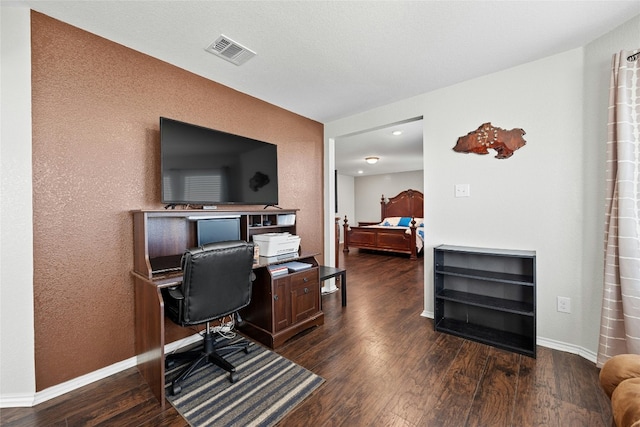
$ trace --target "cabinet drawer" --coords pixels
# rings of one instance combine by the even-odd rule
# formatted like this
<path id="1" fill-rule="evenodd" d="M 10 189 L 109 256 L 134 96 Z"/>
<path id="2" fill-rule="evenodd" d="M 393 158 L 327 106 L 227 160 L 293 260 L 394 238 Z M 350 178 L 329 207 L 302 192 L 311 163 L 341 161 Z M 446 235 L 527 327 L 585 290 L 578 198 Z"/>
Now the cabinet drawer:
<path id="1" fill-rule="evenodd" d="M 292 288 L 302 286 L 312 286 L 319 287 L 319 273 L 317 268 L 310 268 L 312 269 L 302 271 L 302 272 L 295 273 L 290 276 L 291 280 L 291 284 Z"/>
<path id="2" fill-rule="evenodd" d="M 291 303 L 291 319 L 294 324 L 302 321 L 316 314 L 319 310 L 319 299 L 320 297 L 318 269 L 315 268 L 291 275 L 290 299 Z"/>

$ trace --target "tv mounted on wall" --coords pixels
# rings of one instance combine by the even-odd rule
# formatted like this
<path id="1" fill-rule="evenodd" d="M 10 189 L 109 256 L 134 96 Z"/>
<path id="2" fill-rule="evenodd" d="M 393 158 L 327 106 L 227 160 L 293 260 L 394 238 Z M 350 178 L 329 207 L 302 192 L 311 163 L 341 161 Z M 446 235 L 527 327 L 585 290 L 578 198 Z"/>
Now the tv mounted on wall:
<path id="1" fill-rule="evenodd" d="M 162 202 L 168 205 L 214 205 L 233 204 L 256 205 L 278 205 L 278 186 L 277 145 L 163 117 L 160 117 L 161 167 Z"/>

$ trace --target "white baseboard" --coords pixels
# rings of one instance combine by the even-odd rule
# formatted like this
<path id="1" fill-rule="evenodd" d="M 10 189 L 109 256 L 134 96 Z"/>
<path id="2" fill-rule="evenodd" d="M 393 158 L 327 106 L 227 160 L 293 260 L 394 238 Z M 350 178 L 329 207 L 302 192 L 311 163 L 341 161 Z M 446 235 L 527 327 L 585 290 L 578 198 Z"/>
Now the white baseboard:
<path id="1" fill-rule="evenodd" d="M 434 313 L 430 311 L 426 311 L 426 310 L 421 313 L 421 317 L 425 317 L 433 319 L 434 317 Z"/>
<path id="2" fill-rule="evenodd" d="M 34 406 L 34 393 L 14 393 L 12 394 L 4 394 L 0 395 L 0 408 L 30 407 Z"/>
<path id="3" fill-rule="evenodd" d="M 127 369 L 136 366 L 136 357 L 132 357 L 128 359 L 111 365 L 90 373 L 51 387 L 39 392 L 30 393 L 8 394 L 2 394 L 0 397 L 0 408 L 15 407 L 31 407 L 67 393 L 94 382 L 100 380 Z"/>
<path id="4" fill-rule="evenodd" d="M 540 337 L 537 337 L 537 345 L 561 351 L 579 355 L 585 359 L 590 361 L 595 364 L 597 361 L 597 354 L 583 347 L 554 340 Z"/>
<path id="5" fill-rule="evenodd" d="M 31 407 L 39 404 L 77 389 L 130 368 L 137 366 L 137 357 L 135 356 L 90 373 L 46 389 L 39 392 L 30 393 L 0 394 L 0 408 L 17 407 Z M 181 340 L 165 345 L 165 354 L 170 353 L 180 348 L 196 342 L 202 337 L 198 334 L 194 334 Z"/>

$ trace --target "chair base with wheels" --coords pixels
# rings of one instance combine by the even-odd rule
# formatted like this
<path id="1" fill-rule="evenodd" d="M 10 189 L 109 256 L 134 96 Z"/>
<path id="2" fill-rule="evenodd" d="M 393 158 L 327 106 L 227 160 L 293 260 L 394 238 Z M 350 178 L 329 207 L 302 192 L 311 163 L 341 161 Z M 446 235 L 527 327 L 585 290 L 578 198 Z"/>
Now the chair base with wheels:
<path id="1" fill-rule="evenodd" d="M 173 381 L 170 390 L 172 395 L 176 395 L 180 393 L 182 389 L 182 382 L 195 372 L 200 368 L 210 363 L 220 367 L 229 373 L 229 379 L 232 384 L 239 378 L 235 367 L 228 361 L 224 358 L 243 350 L 247 355 L 252 350 L 253 344 L 246 340 L 242 339 L 230 345 L 225 344 L 227 340 L 217 341 L 211 332 L 209 322 L 207 322 L 203 342 L 197 349 L 183 352 L 170 354 L 166 356 L 165 361 L 166 368 L 171 368 L 177 363 L 186 361 L 190 362 L 179 374 Z"/>
<path id="2" fill-rule="evenodd" d="M 243 350 L 248 353 L 251 345 L 248 341 L 226 345 L 224 341 L 216 342 L 210 328 L 210 322 L 231 315 L 241 323 L 238 311 L 251 303 L 252 282 L 255 278 L 253 268 L 254 245 L 245 241 L 223 241 L 186 250 L 183 255 L 181 264 L 183 273 L 182 285 L 162 289 L 165 313 L 173 322 L 183 327 L 202 325 L 206 325 L 202 348 L 198 350 L 170 355 L 165 358 L 165 365 L 170 366 L 179 361 L 191 361 L 179 374 L 172 384 L 171 391 L 173 395 L 180 393 L 184 380 L 206 364 L 212 363 L 229 372 L 231 383 L 239 379 L 235 367 L 223 357 Z"/>

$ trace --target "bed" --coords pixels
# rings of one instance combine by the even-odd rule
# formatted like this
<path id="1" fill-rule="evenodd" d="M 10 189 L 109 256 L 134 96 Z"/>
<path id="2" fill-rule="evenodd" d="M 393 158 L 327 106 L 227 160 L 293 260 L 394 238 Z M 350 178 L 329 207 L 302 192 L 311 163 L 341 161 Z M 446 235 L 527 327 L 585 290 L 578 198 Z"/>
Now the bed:
<path id="1" fill-rule="evenodd" d="M 380 200 L 381 208 L 381 222 L 359 222 L 357 226 L 349 226 L 347 217 L 345 216 L 343 227 L 344 231 L 344 245 L 343 252 L 348 253 L 351 248 L 367 249 L 369 250 L 407 254 L 411 260 L 415 260 L 422 251 L 424 234 L 423 213 L 423 194 L 416 190 L 408 189 L 385 201 L 384 194 Z"/>

